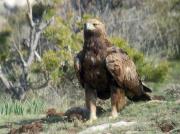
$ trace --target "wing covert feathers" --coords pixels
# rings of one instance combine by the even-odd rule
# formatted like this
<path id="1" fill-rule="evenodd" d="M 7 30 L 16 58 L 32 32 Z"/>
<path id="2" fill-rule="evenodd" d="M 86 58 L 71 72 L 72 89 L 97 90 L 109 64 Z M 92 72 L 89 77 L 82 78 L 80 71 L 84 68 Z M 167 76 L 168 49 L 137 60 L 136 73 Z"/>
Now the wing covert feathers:
<path id="1" fill-rule="evenodd" d="M 135 65 L 131 59 L 129 58 L 127 54 L 120 51 L 116 51 L 109 54 L 106 58 L 106 65 L 107 69 L 110 73 L 112 76 L 116 81 L 119 86 L 128 88 L 130 90 L 135 90 L 140 84 L 138 74 L 137 74 Z M 133 91 L 136 92 L 138 91 Z"/>
<path id="2" fill-rule="evenodd" d="M 83 80 L 81 76 L 82 68 L 82 53 L 81 52 L 77 54 L 74 59 L 74 67 L 76 74 L 77 77 L 81 85 L 84 87 L 84 83 Z"/>
<path id="3" fill-rule="evenodd" d="M 109 71 L 113 78 L 116 82 L 118 86 L 124 89 L 128 98 L 135 101 L 144 100 L 150 100 L 150 96 L 144 92 L 150 92 L 151 90 L 146 86 L 142 84 L 140 79 L 136 70 L 136 67 L 133 61 L 128 57 L 127 53 L 126 53 L 120 49 L 116 48 L 112 47 L 114 48 L 109 49 L 107 58 L 106 56 L 106 66 L 108 71 Z"/>
<path id="4" fill-rule="evenodd" d="M 152 92 L 152 88 L 151 90 L 146 84 L 142 82 L 143 88 L 144 91 L 147 92 Z"/>

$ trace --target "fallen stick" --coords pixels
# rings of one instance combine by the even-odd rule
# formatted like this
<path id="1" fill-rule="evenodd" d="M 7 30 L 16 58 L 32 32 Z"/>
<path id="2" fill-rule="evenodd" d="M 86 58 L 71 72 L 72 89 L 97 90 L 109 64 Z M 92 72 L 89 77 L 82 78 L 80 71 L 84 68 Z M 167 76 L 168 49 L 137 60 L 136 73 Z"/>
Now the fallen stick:
<path id="1" fill-rule="evenodd" d="M 131 122 L 123 121 L 119 121 L 121 122 L 112 123 L 108 123 L 95 126 L 90 127 L 78 133 L 78 134 L 82 134 L 93 133 L 97 131 L 102 131 L 108 128 L 113 127 L 119 127 L 130 126 L 136 124 L 136 122 Z"/>

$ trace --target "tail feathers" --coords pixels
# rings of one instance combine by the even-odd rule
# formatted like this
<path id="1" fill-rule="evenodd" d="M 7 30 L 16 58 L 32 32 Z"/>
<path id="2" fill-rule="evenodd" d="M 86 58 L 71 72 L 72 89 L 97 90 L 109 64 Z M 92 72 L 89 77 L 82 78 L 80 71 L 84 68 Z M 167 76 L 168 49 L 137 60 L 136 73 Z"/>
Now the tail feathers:
<path id="1" fill-rule="evenodd" d="M 149 96 L 149 95 L 145 93 L 140 96 L 133 96 L 131 99 L 131 100 L 136 102 L 141 101 L 150 101 L 151 100 L 151 96 Z"/>
<path id="2" fill-rule="evenodd" d="M 143 82 L 142 85 L 143 83 L 143 90 L 146 92 L 152 92 L 152 91 L 148 86 L 147 88 L 147 84 L 146 86 Z"/>

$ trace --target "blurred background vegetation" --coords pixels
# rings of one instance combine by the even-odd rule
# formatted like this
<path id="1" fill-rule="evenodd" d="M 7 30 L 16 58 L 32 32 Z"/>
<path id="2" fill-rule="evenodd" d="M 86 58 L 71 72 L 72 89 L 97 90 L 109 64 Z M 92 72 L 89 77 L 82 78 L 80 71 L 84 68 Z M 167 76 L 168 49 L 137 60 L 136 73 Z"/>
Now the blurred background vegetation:
<path id="1" fill-rule="evenodd" d="M 31 0 L 33 20 L 36 23 L 43 21 L 47 21 L 54 16 L 54 22 L 46 28 L 41 35 L 36 50 L 41 60 L 40 62 L 37 56 L 29 68 L 29 72 L 27 78 L 28 92 L 48 89 L 52 92 L 59 92 L 61 96 L 65 94 L 72 95 L 71 92 L 76 90 L 73 88 L 81 88 L 76 79 L 73 67 L 73 58 L 77 52 L 82 49 L 83 41 L 83 23 L 89 18 L 95 17 L 103 21 L 106 25 L 107 32 L 113 44 L 124 49 L 134 61 L 137 66 L 137 69 L 143 81 L 148 82 L 161 83 L 170 77 L 169 76 L 172 69 L 171 61 L 179 61 L 180 57 L 180 0 L 132 0 L 67 0 Z M 18 86 L 21 81 L 22 67 L 20 63 L 20 58 L 13 44 L 16 43 L 19 50 L 24 57 L 28 59 L 29 48 L 24 44 L 29 40 L 30 30 L 27 17 L 27 5 L 22 3 L 19 6 L 19 3 L 10 4 L 5 0 L 0 3 L 1 8 L 0 13 L 1 22 L 0 23 L 0 59 L 1 71 L 14 86 Z M 6 92 L 6 87 L 3 86 L 2 80 L 0 92 Z M 70 91 L 63 87 L 71 86 Z"/>
<path id="2" fill-rule="evenodd" d="M 125 118 L 130 120 L 133 119 L 141 122 L 138 126 L 134 126 L 133 130 L 137 131 L 144 130 L 143 133 L 150 128 L 152 128 L 152 133 L 160 133 L 158 124 L 164 122 L 164 120 L 169 121 L 177 128 L 180 128 L 179 115 L 180 86 L 179 82 L 180 78 L 180 0 L 29 0 L 32 6 L 32 20 L 36 26 L 31 26 L 27 16 L 28 9 L 26 0 L 1 0 L 0 3 L 0 133 L 8 132 L 6 128 L 2 130 L 1 123 L 12 121 L 23 120 L 26 118 L 30 119 L 40 117 L 49 108 L 55 108 L 61 111 L 64 111 L 73 106 L 84 106 L 84 93 L 76 78 L 73 66 L 73 58 L 77 52 L 81 50 L 83 45 L 83 23 L 89 18 L 97 18 L 105 23 L 109 39 L 113 44 L 125 50 L 135 63 L 141 79 L 153 89 L 152 97 L 160 95 L 161 99 L 166 100 L 161 103 L 141 103 L 129 105 L 122 111 L 119 119 Z M 29 45 L 39 31 L 40 24 L 48 22 L 53 16 L 53 22 L 42 30 L 36 47 L 34 53 L 35 54 L 32 63 L 27 66 L 24 61 L 28 61 L 31 53 L 31 48 Z M 66 130 L 74 125 L 69 125 L 63 124 L 46 126 L 45 131 L 52 133 L 62 131 L 67 134 Z M 107 109 L 110 108 L 110 104 L 99 102 L 97 103 Z M 106 122 L 107 118 L 103 118 L 96 124 Z M 26 92 L 24 97 L 17 97 L 17 95 Z M 77 129 L 85 128 L 84 125 Z M 7 90 L 7 88 L 12 89 L 14 90 Z"/>

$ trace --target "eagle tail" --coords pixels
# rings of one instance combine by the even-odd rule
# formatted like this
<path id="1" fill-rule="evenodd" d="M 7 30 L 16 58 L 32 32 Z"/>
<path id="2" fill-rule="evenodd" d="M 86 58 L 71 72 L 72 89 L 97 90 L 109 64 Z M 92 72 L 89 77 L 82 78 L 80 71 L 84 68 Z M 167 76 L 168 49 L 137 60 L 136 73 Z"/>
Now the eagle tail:
<path id="1" fill-rule="evenodd" d="M 136 102 L 141 101 L 148 101 L 152 100 L 150 95 L 149 95 L 145 93 L 141 94 L 143 95 L 137 96 L 133 96 L 131 99 L 131 100 Z"/>
<path id="2" fill-rule="evenodd" d="M 145 83 L 142 83 L 143 91 L 141 95 L 137 96 L 136 95 L 131 98 L 131 100 L 137 102 L 137 101 L 149 101 L 149 100 L 152 100 L 151 96 L 148 94 L 147 93 L 151 93 L 153 91 L 149 87 L 147 87 L 147 85 Z M 146 92 L 148 92 L 146 93 Z"/>
<path id="3" fill-rule="evenodd" d="M 145 83 L 142 83 L 143 87 L 143 91 L 148 92 L 152 92 L 152 88 L 151 90 L 148 86 L 147 88 L 147 85 L 143 84 Z"/>

